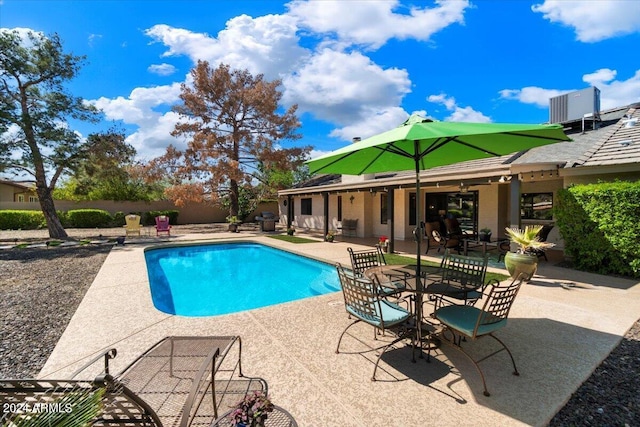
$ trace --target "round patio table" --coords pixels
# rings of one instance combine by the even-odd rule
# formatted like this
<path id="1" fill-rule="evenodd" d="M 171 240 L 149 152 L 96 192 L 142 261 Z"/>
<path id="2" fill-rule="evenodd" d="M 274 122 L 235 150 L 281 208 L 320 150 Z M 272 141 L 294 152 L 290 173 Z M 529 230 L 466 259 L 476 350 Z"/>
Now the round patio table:
<path id="1" fill-rule="evenodd" d="M 269 413 L 265 423 L 265 427 L 296 427 L 298 426 L 292 415 L 284 409 L 275 405 L 273 411 Z M 232 426 L 230 415 L 234 410 L 230 410 L 212 423 L 210 427 L 228 427 Z"/>

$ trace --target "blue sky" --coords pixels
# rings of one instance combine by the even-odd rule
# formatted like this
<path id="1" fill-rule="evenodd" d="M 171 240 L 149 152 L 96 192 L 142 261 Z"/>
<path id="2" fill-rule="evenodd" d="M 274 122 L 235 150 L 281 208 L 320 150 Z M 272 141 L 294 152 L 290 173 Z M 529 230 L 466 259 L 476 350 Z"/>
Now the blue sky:
<path id="1" fill-rule="evenodd" d="M 169 143 L 184 147 L 169 135 L 178 117 L 169 110 L 178 102 L 179 86 L 188 79 L 189 71 L 199 59 L 265 74 L 268 79 L 282 79 L 283 105 L 299 104 L 303 139 L 282 145 L 312 145 L 315 155 L 342 147 L 355 136 L 366 137 L 398 125 L 415 111 L 439 120 L 540 123 L 548 121 L 548 98 L 595 84 L 601 91 L 601 105 L 604 109 L 640 101 L 640 64 L 637 53 L 640 45 L 640 0 L 591 0 L 559 1 L 542 0 L 412 1 L 352 0 L 292 1 L 182 0 L 116 1 L 0 0 L 0 28 L 29 30 L 60 34 L 66 51 L 87 56 L 88 63 L 68 86 L 71 93 L 89 100 L 105 112 L 101 125 L 76 125 L 83 135 L 108 128 L 114 122 L 122 125 L 142 161 L 161 154 Z"/>

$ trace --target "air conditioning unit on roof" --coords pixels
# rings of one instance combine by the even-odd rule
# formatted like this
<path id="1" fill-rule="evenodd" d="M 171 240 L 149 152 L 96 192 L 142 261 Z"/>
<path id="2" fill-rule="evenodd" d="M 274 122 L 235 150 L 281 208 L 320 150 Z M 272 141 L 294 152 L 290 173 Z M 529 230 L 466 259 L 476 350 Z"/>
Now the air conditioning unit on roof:
<path id="1" fill-rule="evenodd" d="M 596 87 L 590 87 L 585 89 L 550 98 L 550 123 L 563 123 L 577 121 L 581 120 L 586 117 L 594 121 L 599 118 L 600 106 L 600 90 Z"/>

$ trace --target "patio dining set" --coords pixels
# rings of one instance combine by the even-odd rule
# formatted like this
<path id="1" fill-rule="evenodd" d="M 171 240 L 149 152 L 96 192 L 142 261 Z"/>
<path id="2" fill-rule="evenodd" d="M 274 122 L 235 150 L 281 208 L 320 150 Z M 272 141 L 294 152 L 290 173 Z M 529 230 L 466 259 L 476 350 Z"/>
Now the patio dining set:
<path id="1" fill-rule="evenodd" d="M 453 254 L 447 249 L 439 266 L 433 267 L 410 265 L 387 265 L 380 247 L 371 250 L 355 250 L 348 248 L 352 265 L 350 271 L 338 263 L 337 268 L 343 293 L 346 311 L 353 320 L 344 330 L 339 338 L 336 353 L 340 353 L 343 340 L 352 326 L 362 322 L 373 327 L 374 340 L 381 341 L 380 345 L 365 348 L 361 353 L 378 351 L 371 380 L 376 381 L 376 373 L 384 353 L 402 341 L 410 342 L 412 349 L 412 362 L 416 361 L 416 350 L 422 359 L 426 350 L 428 362 L 432 351 L 443 343 L 451 345 L 462 352 L 475 366 L 482 380 L 484 396 L 490 396 L 480 362 L 504 350 L 510 357 L 514 375 L 519 375 L 513 355 L 506 344 L 494 334 L 506 325 L 510 309 L 526 276 L 516 272 L 514 279 L 501 283 L 494 279 L 485 281 L 488 258 L 487 253 L 480 257 Z M 474 359 L 465 348 L 482 337 L 492 337 L 501 348 L 482 359 Z M 386 339 L 387 331 L 391 332 L 392 339 Z"/>

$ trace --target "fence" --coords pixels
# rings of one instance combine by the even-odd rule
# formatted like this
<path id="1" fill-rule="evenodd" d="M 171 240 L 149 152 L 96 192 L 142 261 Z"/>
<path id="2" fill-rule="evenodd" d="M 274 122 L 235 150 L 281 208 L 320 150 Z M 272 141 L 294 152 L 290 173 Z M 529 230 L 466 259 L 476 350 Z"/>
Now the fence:
<path id="1" fill-rule="evenodd" d="M 56 210 L 65 211 L 79 209 L 101 209 L 107 211 L 112 215 L 118 212 L 130 213 L 131 212 L 142 212 L 162 210 L 179 210 L 178 220 L 178 224 L 195 224 L 225 222 L 228 212 L 220 208 L 201 204 L 189 204 L 183 207 L 176 207 L 171 201 L 141 202 L 115 201 L 85 201 L 81 202 L 67 201 L 55 201 Z M 18 202 L 0 202 L 0 210 L 41 210 L 40 203 Z M 269 211 L 278 214 L 278 206 L 277 202 L 265 202 L 258 205 L 256 210 L 247 217 L 246 221 L 252 221 L 254 217 L 265 211 Z"/>

